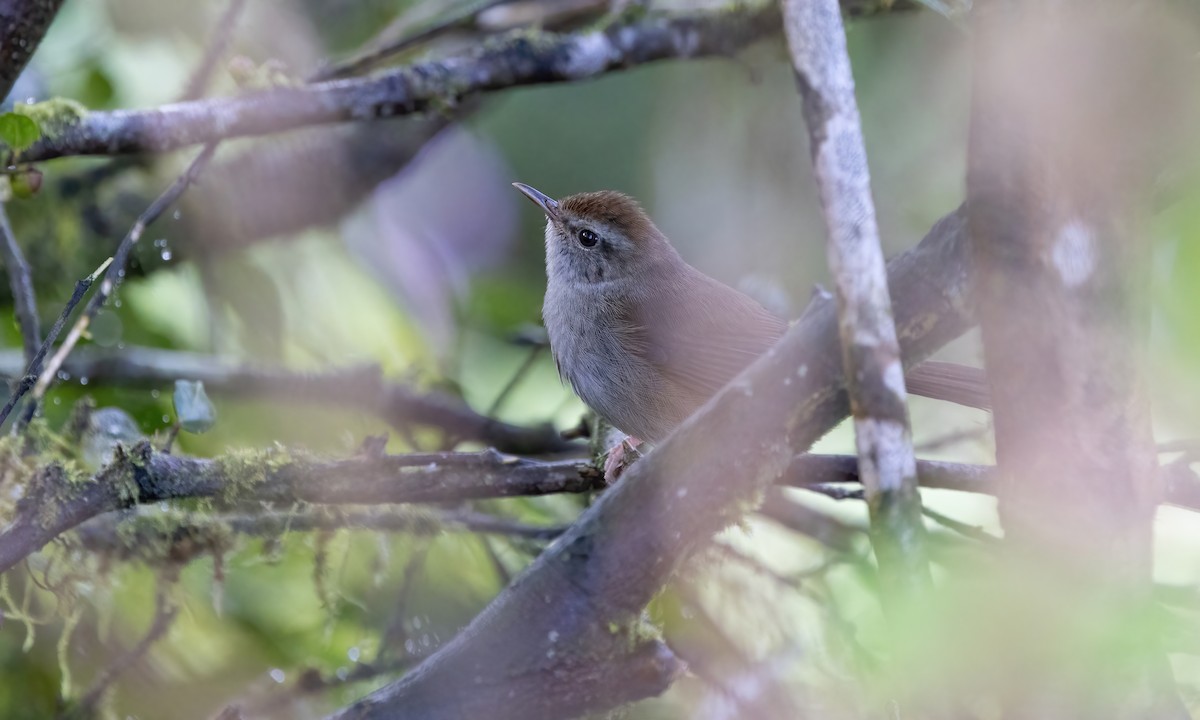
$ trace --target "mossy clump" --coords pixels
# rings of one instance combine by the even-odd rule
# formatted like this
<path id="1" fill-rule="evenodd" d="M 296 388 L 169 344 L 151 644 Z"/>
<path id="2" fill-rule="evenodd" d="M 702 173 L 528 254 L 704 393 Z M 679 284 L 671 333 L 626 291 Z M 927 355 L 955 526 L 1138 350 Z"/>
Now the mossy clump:
<path id="1" fill-rule="evenodd" d="M 264 450 L 256 449 L 235 449 L 216 459 L 216 471 L 223 481 L 223 489 L 219 500 L 226 504 L 233 504 L 239 500 L 253 495 L 253 491 L 294 461 L 293 455 L 281 446 L 277 445 Z"/>
<path id="2" fill-rule="evenodd" d="M 52 98 L 41 102 L 30 104 L 15 104 L 12 111 L 31 119 L 38 125 L 43 138 L 53 138 L 62 134 L 74 126 L 79 124 L 87 115 L 89 111 L 86 107 L 77 101 L 65 98 Z"/>
<path id="3" fill-rule="evenodd" d="M 195 514 L 171 511 L 167 512 L 141 513 L 123 521 L 116 527 L 115 545 L 108 550 L 119 559 L 140 561 L 149 564 L 183 564 L 202 554 L 222 555 L 235 545 L 235 533 L 227 524 L 219 520 Z"/>

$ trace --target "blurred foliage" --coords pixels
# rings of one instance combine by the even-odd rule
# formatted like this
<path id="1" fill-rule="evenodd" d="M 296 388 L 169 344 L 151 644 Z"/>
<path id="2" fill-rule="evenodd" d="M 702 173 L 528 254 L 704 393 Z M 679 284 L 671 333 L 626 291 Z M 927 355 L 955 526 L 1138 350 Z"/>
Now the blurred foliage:
<path id="1" fill-rule="evenodd" d="M 458 388 L 475 408 L 488 408 L 527 355 L 508 338 L 524 325 L 538 322 L 543 286 L 541 220 L 507 185 L 518 178 L 555 195 L 613 187 L 639 196 L 688 261 L 726 282 L 780 294 L 795 314 L 826 275 L 805 134 L 790 68 L 777 41 L 733 59 L 663 64 L 586 83 L 526 89 L 495 95 L 466 124 L 469 134 L 499 156 L 500 168 L 478 172 L 497 195 L 461 192 L 462 180 L 424 156 L 396 177 L 396 202 L 430 187 L 457 214 L 488 208 L 463 238 L 449 237 L 445 218 L 412 203 L 388 226 L 372 198 L 343 222 L 209 257 L 186 214 L 169 213 L 147 231 L 125 286 L 94 323 L 89 343 L 104 347 L 151 346 L 226 355 L 311 370 L 370 360 L 398 379 Z M 119 679 L 109 709 L 114 717 L 208 717 L 230 700 L 278 696 L 311 671 L 333 681 L 376 659 L 385 631 L 395 641 L 391 656 L 422 657 L 463 627 L 538 550 L 536 544 L 449 532 L 430 537 L 340 532 L 244 541 L 232 552 L 191 562 L 168 592 L 182 610 L 167 636 Z M 855 555 L 830 566 L 821 544 L 768 523 L 753 520 L 722 537 L 739 555 L 709 554 L 688 568 L 692 587 L 666 592 L 650 616 L 701 649 L 717 642 L 696 619 L 710 615 L 746 659 L 777 662 L 782 681 L 802 688 L 826 717 L 851 717 L 871 704 L 854 679 L 874 677 L 890 631 L 878 608 L 865 537 Z M 933 222 L 961 202 L 968 99 L 966 37 L 959 27 L 932 13 L 912 13 L 854 22 L 849 35 L 883 237 L 890 254 L 914 244 Z M 0 718 L 41 718 L 53 715 L 67 668 L 77 695 L 120 653 L 135 644 L 150 622 L 163 569 L 111 561 L 66 544 L 50 547 L 4 578 L 0 638 Z M 67 4 L 23 83 L 20 98 L 69 97 L 92 109 L 153 106 L 176 98 L 225 4 L 173 0 L 107 0 Z M 93 271 L 191 154 L 121 160 L 65 159 L 46 164 L 42 191 L 8 206 L 32 269 L 43 321 L 55 318 L 75 281 Z M 1148 233 L 1159 247 L 1153 352 L 1155 396 L 1164 435 L 1195 436 L 1200 425 L 1200 333 L 1196 310 L 1200 305 L 1200 204 L 1182 201 L 1156 218 Z M 304 78 L 325 58 L 352 52 L 390 23 L 423 20 L 453 9 L 443 3 L 394 0 L 304 0 L 250 4 L 234 40 L 234 53 Z M 276 443 L 343 455 L 386 429 L 377 418 L 317 406 L 300 407 L 214 395 L 217 421 L 209 433 L 179 437 L 180 451 L 203 455 Z M 126 411 L 144 434 L 162 438 L 174 422 L 170 385 L 151 391 L 119 390 L 69 376 L 49 393 L 44 420 L 58 428 L 82 397 Z M 582 408 L 560 384 L 545 352 L 502 409 L 505 420 L 575 425 Z M 1165 508 L 1159 520 L 1161 578 L 1174 584 L 1200 583 L 1200 533 L 1190 515 Z M 912 412 L 918 442 L 988 423 L 983 413 L 915 399 Z M 419 270 L 437 286 L 422 294 L 390 282 L 399 272 L 379 252 L 401 245 L 461 250 Z M 568 522 L 587 500 L 553 497 L 485 504 L 494 513 L 533 523 Z M 634 718 L 683 718 L 712 688 L 690 676 L 661 698 L 638 706 Z M 284 701 L 281 717 L 311 717 L 355 698 L 393 675 Z M 942 512 L 998 533 L 993 500 L 930 491 L 929 503 Z M 1133 652 L 1163 628 L 1099 623 L 1098 658 Z M 977 588 L 950 587 L 938 608 L 943 632 L 987 632 L 960 614 L 978 600 Z M 796 497 L 859 528 L 866 522 L 862 505 Z M 970 439 L 931 454 L 990 463 L 989 443 Z M 943 570 L 975 557 L 940 530 Z M 821 441 L 818 451 L 852 451 L 852 433 L 843 426 Z M 1180 654 L 1175 668 L 1194 699 L 1200 665 Z M 0 332 L 5 349 L 21 347 L 10 305 Z M 449 323 L 453 340 L 448 354 L 434 345 L 432 322 Z M 935 669 L 954 675 L 987 659 L 951 657 Z M 979 362 L 969 338 L 946 351 L 956 359 Z M 235 92 L 229 72 L 220 71 L 213 92 Z M 254 151 L 255 141 L 230 143 L 229 156 Z M 392 438 L 389 449 L 409 450 L 408 439 Z M 1198 609 L 1192 597 L 1180 615 L 1192 619 Z M 425 302 L 446 305 L 434 321 Z"/>

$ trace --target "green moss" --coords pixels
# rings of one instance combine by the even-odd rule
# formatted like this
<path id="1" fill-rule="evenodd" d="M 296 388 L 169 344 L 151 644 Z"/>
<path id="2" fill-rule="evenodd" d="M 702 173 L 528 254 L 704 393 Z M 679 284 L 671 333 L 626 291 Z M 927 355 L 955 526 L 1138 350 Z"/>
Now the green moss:
<path id="1" fill-rule="evenodd" d="M 223 522 L 191 513 L 165 512 L 141 514 L 121 522 L 116 529 L 116 544 L 110 551 L 119 558 L 136 560 L 152 564 L 185 562 L 202 553 L 221 554 L 234 545 L 235 532 Z"/>
<path id="2" fill-rule="evenodd" d="M 136 472 L 136 467 L 130 460 L 129 454 L 122 445 L 118 445 L 115 450 L 112 462 L 97 476 L 97 480 L 115 490 L 121 507 L 130 507 L 137 504 L 140 494 L 140 488 L 137 481 Z"/>
<path id="3" fill-rule="evenodd" d="M 30 421 L 26 428 L 25 435 L 28 445 L 25 449 L 43 461 L 59 461 L 63 462 L 74 461 L 77 456 L 76 445 L 60 434 L 52 430 L 44 418 L 37 417 Z"/>
<path id="4" fill-rule="evenodd" d="M 217 470 L 223 481 L 223 490 L 219 499 L 226 503 L 233 503 L 252 494 L 253 489 L 263 484 L 268 479 L 293 462 L 293 455 L 280 446 L 263 450 L 233 450 L 216 460 Z"/>
<path id="5" fill-rule="evenodd" d="M 74 100 L 63 98 L 52 98 L 42 102 L 31 104 L 16 104 L 12 110 L 16 113 L 28 117 L 37 123 L 44 138 L 53 138 L 65 132 L 82 121 L 89 112 L 86 107 Z"/>
<path id="6" fill-rule="evenodd" d="M 60 463 L 52 461 L 40 468 L 35 475 L 30 478 L 26 486 L 27 497 L 35 496 L 37 500 L 38 522 L 45 527 L 53 526 L 58 518 L 60 509 L 69 503 L 78 491 L 77 486 L 81 484 L 76 476 Z"/>

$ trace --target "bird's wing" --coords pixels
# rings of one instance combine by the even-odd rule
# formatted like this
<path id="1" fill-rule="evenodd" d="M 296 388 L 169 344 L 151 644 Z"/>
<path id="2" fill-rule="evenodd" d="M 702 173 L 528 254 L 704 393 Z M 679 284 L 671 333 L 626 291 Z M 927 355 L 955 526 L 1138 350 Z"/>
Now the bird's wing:
<path id="1" fill-rule="evenodd" d="M 635 305 L 642 310 L 634 319 L 634 326 L 641 328 L 641 345 L 646 357 L 682 397 L 687 398 L 693 409 L 710 397 L 775 343 L 786 329 L 786 324 L 749 297 L 694 270 L 687 284 L 652 288 L 644 301 Z"/>

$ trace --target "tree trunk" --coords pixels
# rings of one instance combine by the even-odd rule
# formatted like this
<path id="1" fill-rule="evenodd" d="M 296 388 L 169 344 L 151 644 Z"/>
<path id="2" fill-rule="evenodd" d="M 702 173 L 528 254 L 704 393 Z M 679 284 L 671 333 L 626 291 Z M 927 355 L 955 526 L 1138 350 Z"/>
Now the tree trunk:
<path id="1" fill-rule="evenodd" d="M 989 2 L 977 8 L 975 86 L 969 145 L 968 202 L 977 311 L 992 388 L 1003 519 L 1008 547 L 999 589 L 1012 600 L 991 621 L 1011 626 L 1000 685 L 1007 716 L 1015 718 L 1167 717 L 1183 711 L 1166 687 L 1165 657 L 1154 637 L 1135 631 L 1149 610 L 1153 515 L 1160 491 L 1143 367 L 1150 321 L 1147 295 L 1150 248 L 1137 225 L 1150 164 L 1138 141 L 1147 133 L 1142 116 L 1156 116 L 1151 78 L 1138 76 L 1152 31 L 1129 23 L 1118 3 Z"/>

